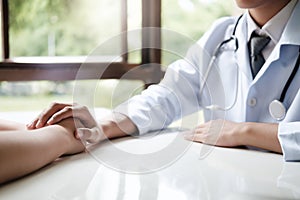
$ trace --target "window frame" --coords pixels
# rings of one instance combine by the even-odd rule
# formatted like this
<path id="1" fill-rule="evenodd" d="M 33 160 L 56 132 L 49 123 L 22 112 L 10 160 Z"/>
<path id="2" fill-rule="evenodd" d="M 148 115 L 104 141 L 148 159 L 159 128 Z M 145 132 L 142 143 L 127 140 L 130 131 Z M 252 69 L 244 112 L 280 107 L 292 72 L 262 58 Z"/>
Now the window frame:
<path id="1" fill-rule="evenodd" d="M 62 81 L 81 79 L 99 79 L 97 72 L 102 69 L 107 68 L 101 77 L 101 79 L 120 79 L 125 73 L 134 68 L 143 64 L 154 63 L 161 64 L 161 52 L 159 48 L 156 49 L 144 48 L 143 47 L 155 42 L 155 47 L 161 47 L 161 32 L 149 33 L 142 32 L 141 63 L 129 63 L 127 54 L 122 55 L 122 62 L 105 63 L 101 62 L 89 63 L 85 63 L 88 67 L 84 74 L 77 78 L 77 73 L 80 67 L 84 63 L 77 62 L 55 63 L 26 63 L 14 62 L 10 60 L 9 49 L 9 0 L 1 0 L 1 21 L 2 25 L 1 29 L 2 43 L 2 62 L 0 62 L 0 81 L 30 81 L 39 80 Z M 142 28 L 149 27 L 161 27 L 161 0 L 150 1 L 148 0 L 142 0 Z M 158 83 L 164 74 L 159 65 L 147 65 L 147 67 L 134 70 L 131 77 L 126 76 L 127 79 L 138 79 L 143 81 L 146 83 Z M 127 16 L 128 16 L 127 0 L 121 0 L 121 31 L 123 34 L 121 47 L 123 52 L 127 52 L 128 46 L 127 36 L 128 26 Z"/>

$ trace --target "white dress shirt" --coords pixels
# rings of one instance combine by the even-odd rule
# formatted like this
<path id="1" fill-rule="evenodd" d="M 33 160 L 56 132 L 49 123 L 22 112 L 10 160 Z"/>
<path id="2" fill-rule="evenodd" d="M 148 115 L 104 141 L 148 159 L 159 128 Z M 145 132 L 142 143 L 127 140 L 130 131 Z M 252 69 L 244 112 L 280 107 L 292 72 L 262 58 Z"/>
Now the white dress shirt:
<path id="1" fill-rule="evenodd" d="M 293 10 L 298 0 L 291 0 L 287 5 L 268 21 L 264 26 L 260 28 L 255 22 L 252 18 L 248 10 L 246 13 L 247 19 L 247 25 L 248 29 L 247 34 L 248 41 L 249 41 L 252 33 L 254 31 L 259 35 L 264 35 L 268 36 L 272 39 L 271 40 L 268 44 L 263 50 L 262 53 L 264 57 L 265 61 L 268 58 L 271 53 L 278 42 L 286 25 Z"/>

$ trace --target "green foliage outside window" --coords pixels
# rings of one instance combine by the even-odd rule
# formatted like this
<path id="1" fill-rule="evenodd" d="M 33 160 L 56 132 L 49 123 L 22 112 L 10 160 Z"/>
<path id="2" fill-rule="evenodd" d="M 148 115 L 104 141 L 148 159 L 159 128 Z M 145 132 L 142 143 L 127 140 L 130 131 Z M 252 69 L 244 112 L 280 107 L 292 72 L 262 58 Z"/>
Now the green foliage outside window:
<path id="1" fill-rule="evenodd" d="M 15 0 L 9 1 L 10 21 L 10 44 L 12 57 L 25 56 L 70 56 L 87 55 L 96 47 L 101 43 L 120 32 L 120 2 L 117 0 L 42 0 Z"/>
<path id="2" fill-rule="evenodd" d="M 9 2 L 10 22 L 10 57 L 44 56 L 70 56 L 87 55 L 100 44 L 106 40 L 117 35 L 120 31 L 121 26 L 120 21 L 120 0 L 13 0 Z M 162 27 L 166 28 L 184 35 L 194 40 L 198 40 L 209 27 L 213 21 L 217 18 L 234 14 L 236 10 L 232 1 L 216 0 L 162 0 Z M 72 82 L 52 82 L 43 81 L 39 82 L 15 83 L 0 82 L 0 102 L 1 100 L 0 112 L 15 110 L 41 110 L 53 101 L 57 101 L 68 102 L 72 101 Z M 133 95 L 142 92 L 142 82 L 138 81 L 127 81 L 110 80 L 99 82 L 99 86 L 95 92 L 96 106 L 106 107 L 110 108 L 123 101 L 131 95 L 127 94 L 134 90 Z M 175 38 L 170 40 L 168 45 L 185 51 L 189 48 L 184 42 Z M 168 65 L 173 61 L 181 57 L 167 52 L 163 52 L 162 59 L 164 65 Z M 129 27 L 137 28 L 137 25 L 142 21 L 135 14 L 129 13 Z M 139 6 L 128 8 L 129 12 L 137 9 L 141 9 L 140 3 L 133 3 L 141 0 L 128 0 L 130 6 Z M 122 85 L 123 97 L 119 91 L 118 96 L 112 99 L 114 87 Z M 140 60 L 140 58 L 133 58 L 141 55 L 137 53 L 133 53 L 131 60 Z M 164 47 L 164 38 L 162 38 L 162 46 Z M 117 47 L 111 47 L 117 49 L 122 46 Z"/>

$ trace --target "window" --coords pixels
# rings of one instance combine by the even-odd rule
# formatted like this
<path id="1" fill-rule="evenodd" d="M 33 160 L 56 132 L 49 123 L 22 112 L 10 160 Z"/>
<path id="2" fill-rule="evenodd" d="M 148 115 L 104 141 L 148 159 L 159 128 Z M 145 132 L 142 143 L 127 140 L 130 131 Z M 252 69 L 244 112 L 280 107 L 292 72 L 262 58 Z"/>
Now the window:
<path id="1" fill-rule="evenodd" d="M 137 66 L 149 63 L 157 63 L 166 66 L 181 57 L 170 52 L 158 49 L 142 48 L 154 42 L 156 46 L 164 48 L 169 45 L 185 52 L 190 44 L 172 37 L 168 37 L 160 32 L 144 32 L 139 29 L 145 27 L 159 27 L 166 28 L 184 35 L 196 41 L 216 18 L 234 13 L 235 9 L 234 5 L 220 0 L 83 0 L 12 0 L 1 0 L 2 38 L 1 48 L 2 57 L 0 65 L 0 98 L 2 103 L 0 111 L 32 109 L 40 110 L 52 101 L 72 101 L 72 91 L 75 78 L 82 79 L 82 85 L 93 83 L 97 84 L 98 91 L 94 91 L 96 106 L 112 107 L 131 96 L 141 92 L 145 84 L 156 83 L 162 78 L 164 68 L 159 65 L 148 65 L 137 70 L 132 70 Z M 111 39 L 114 42 L 102 49 L 96 59 L 86 62 L 87 56 L 96 49 Z M 80 77 L 76 77 L 79 68 L 84 62 L 87 66 L 84 75 Z M 120 84 L 123 94 L 112 97 L 114 88 L 120 89 Z M 107 68 L 100 78 L 97 72 L 103 68 Z M 132 73 L 131 76 L 126 76 L 125 80 L 119 80 L 128 72 Z M 111 62 L 111 58 L 118 58 Z M 98 78 L 103 79 L 99 83 Z"/>
<path id="2" fill-rule="evenodd" d="M 123 52 L 127 52 L 135 41 L 130 41 L 130 37 L 126 35 L 126 30 L 150 26 L 159 26 L 160 15 L 150 14 L 160 6 L 160 1 L 136 0 L 47 0 L 30 0 L 26 1 L 18 0 L 14 1 L 2 0 L 2 20 L 3 26 L 2 30 L 3 52 L 2 61 L 0 65 L 0 95 L 4 103 L 0 106 L 0 110 L 39 109 L 46 106 L 52 101 L 72 101 L 72 87 L 79 68 L 93 50 L 113 37 L 116 41 L 102 50 L 101 55 L 86 64 L 84 76 L 80 77 L 82 85 L 94 83 L 99 85 L 101 94 L 107 98 L 98 100 L 97 106 L 110 107 L 120 102 L 144 88 L 145 80 L 152 76 L 151 83 L 158 82 L 162 76 L 162 70 L 157 66 L 149 66 L 143 70 L 132 71 L 133 68 L 147 62 L 159 62 L 160 55 L 155 57 L 151 56 L 152 50 L 141 50 L 141 46 L 149 40 L 140 32 L 139 38 L 135 38 L 140 46 L 133 51 L 123 54 L 112 63 L 110 59 Z M 123 85 L 124 95 L 111 102 L 112 94 L 107 94 L 119 85 Z M 128 71 L 134 74 L 126 80 L 118 81 Z M 100 78 L 97 72 L 103 68 L 107 68 Z M 99 78 L 104 79 L 100 84 L 96 83 Z M 154 20 L 150 19 L 149 15 L 154 16 Z"/>
<path id="3" fill-rule="evenodd" d="M 178 37 L 174 38 L 170 37 L 164 38 L 164 35 L 162 35 L 162 45 L 163 49 L 167 46 L 171 49 L 179 49 L 182 53 L 184 55 L 190 45 L 200 39 L 204 33 L 211 25 L 216 19 L 223 16 L 227 16 L 236 15 L 239 11 L 235 4 L 233 0 L 228 1 L 216 0 L 162 0 L 162 27 L 173 31 L 178 33 Z M 179 56 L 166 51 L 167 52 L 162 52 L 162 62 L 164 66 L 180 58 Z"/>
<path id="4" fill-rule="evenodd" d="M 83 79 L 93 79 L 94 71 L 107 64 L 113 54 L 120 54 L 120 52 L 127 52 L 130 45 L 126 32 L 128 28 L 137 27 L 160 26 L 160 15 L 156 15 L 155 11 L 160 9 L 160 1 L 134 0 L 64 0 L 30 0 L 26 1 L 18 0 L 10 1 L 6 0 L 2 0 L 2 19 L 3 27 L 2 31 L 3 45 L 3 58 L 0 67 L 1 72 L 0 76 L 0 80 L 73 80 L 81 63 L 85 61 L 86 57 L 90 52 L 108 39 L 122 33 L 121 37 L 117 37 L 117 41 L 112 45 L 108 46 L 103 50 L 102 55 L 97 57 L 97 66 L 91 64 L 89 68 L 91 72 Z M 150 56 L 151 51 L 144 50 L 140 51 L 135 51 L 130 54 L 122 54 L 120 58 L 111 63 L 107 71 L 101 78 L 120 78 L 125 72 L 139 64 L 147 62 L 150 60 L 156 62 L 160 56 L 154 58 Z M 19 76 L 10 70 L 13 68 L 23 73 Z M 142 35 L 141 38 L 141 45 L 149 40 Z M 156 69 L 155 73 L 162 73 Z M 135 12 L 138 10 L 142 12 Z"/>
<path id="5" fill-rule="evenodd" d="M 10 58 L 26 57 L 30 56 L 33 61 L 35 57 L 42 57 L 43 60 L 47 60 L 47 57 L 64 56 L 77 56 L 88 55 L 92 49 L 110 37 L 121 32 L 120 18 L 121 1 L 116 1 L 104 0 L 100 1 L 96 0 L 87 0 L 83 1 L 79 0 L 41 1 L 33 0 L 25 1 L 15 0 L 9 2 L 9 52 Z M 121 49 L 121 43 L 119 43 L 115 49 Z M 107 10 L 108 6 L 111 9 Z M 17 59 L 21 61 L 22 59 Z"/>

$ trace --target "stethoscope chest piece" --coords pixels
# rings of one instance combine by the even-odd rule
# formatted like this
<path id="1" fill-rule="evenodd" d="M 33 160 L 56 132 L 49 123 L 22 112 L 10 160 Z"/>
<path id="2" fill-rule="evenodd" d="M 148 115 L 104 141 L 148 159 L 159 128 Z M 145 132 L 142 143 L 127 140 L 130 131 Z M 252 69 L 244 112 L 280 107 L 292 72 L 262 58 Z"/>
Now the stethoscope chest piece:
<path id="1" fill-rule="evenodd" d="M 273 100 L 269 105 L 269 112 L 272 117 L 273 118 L 279 121 L 284 119 L 286 114 L 286 109 L 283 103 L 277 100 Z"/>

